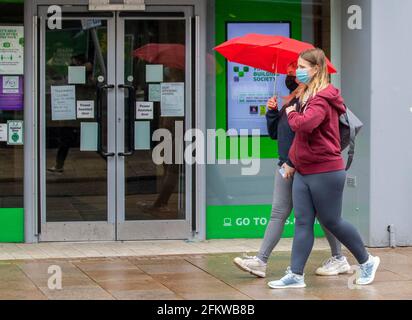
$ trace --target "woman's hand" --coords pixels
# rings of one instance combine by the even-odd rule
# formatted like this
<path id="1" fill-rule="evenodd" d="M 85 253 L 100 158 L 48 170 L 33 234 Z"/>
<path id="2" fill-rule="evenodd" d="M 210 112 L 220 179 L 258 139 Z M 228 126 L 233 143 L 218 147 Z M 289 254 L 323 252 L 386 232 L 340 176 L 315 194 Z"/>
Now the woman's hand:
<path id="1" fill-rule="evenodd" d="M 294 175 L 296 170 L 292 167 L 291 167 L 286 163 L 285 162 L 282 166 L 282 167 L 285 171 L 284 179 L 285 177 L 285 179 L 289 179 L 293 178 Z"/>
<path id="2" fill-rule="evenodd" d="M 292 112 L 296 111 L 297 107 L 296 104 L 294 105 L 287 108 L 286 107 L 286 112 L 288 116 L 291 112 Z"/>
<path id="3" fill-rule="evenodd" d="M 278 108 L 278 104 L 276 96 L 275 96 L 271 98 L 270 98 L 267 103 L 267 107 L 271 110 L 276 111 Z"/>

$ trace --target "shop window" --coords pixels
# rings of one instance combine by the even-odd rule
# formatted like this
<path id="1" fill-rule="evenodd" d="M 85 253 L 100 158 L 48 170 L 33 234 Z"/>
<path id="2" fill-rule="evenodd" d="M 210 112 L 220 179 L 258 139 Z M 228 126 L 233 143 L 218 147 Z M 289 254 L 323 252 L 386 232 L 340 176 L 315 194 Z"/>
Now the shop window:
<path id="1" fill-rule="evenodd" d="M 7 15 L 1 15 L 0 20 L 0 242 L 23 242 L 24 200 L 24 148 L 23 144 L 24 138 L 23 126 L 24 116 L 24 107 L 23 88 L 24 78 L 23 74 L 24 50 L 23 26 L 24 4 L 8 3 L 0 3 L 0 12 L 7 12 Z"/>

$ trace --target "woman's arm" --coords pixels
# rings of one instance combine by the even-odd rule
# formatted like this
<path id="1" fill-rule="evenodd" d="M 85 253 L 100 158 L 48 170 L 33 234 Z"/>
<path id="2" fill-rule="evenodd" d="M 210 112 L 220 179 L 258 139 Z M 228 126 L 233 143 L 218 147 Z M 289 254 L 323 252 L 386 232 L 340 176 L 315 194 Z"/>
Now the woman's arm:
<path id="1" fill-rule="evenodd" d="M 280 116 L 280 112 L 276 110 L 271 110 L 271 109 L 266 113 L 267 127 L 268 133 L 271 138 L 271 139 L 276 140 L 278 139 L 278 127 Z"/>
<path id="2" fill-rule="evenodd" d="M 306 108 L 305 112 L 299 114 L 296 110 L 296 107 L 291 107 L 286 110 L 288 117 L 288 121 L 290 126 L 294 132 L 301 132 L 310 133 L 322 123 L 326 116 L 326 111 L 324 105 L 320 103 L 316 103 L 313 99 L 310 104 Z"/>

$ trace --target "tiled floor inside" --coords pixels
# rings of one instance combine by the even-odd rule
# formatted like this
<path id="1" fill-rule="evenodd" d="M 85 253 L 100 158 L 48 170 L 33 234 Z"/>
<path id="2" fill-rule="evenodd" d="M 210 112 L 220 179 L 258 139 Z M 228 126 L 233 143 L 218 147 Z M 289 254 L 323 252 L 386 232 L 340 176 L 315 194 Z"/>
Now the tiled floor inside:
<path id="1" fill-rule="evenodd" d="M 356 299 L 412 299 L 412 248 L 380 249 L 370 249 L 373 254 L 380 256 L 382 262 L 374 284 L 357 289 L 348 289 L 348 280 L 351 275 L 343 275 L 336 277 L 318 277 L 314 275 L 315 268 L 330 255 L 323 241 L 317 241 L 316 250 L 312 253 L 306 269 L 306 282 L 308 287 L 304 289 L 282 290 L 271 290 L 266 285 L 267 281 L 283 276 L 284 271 L 289 264 L 290 254 L 290 241 L 284 241 L 272 255 L 269 264 L 267 279 L 258 279 L 237 269 L 231 261 L 240 252 L 256 250 L 259 240 L 216 241 L 196 244 L 198 249 L 192 249 L 193 244 L 187 244 L 193 252 L 184 246 L 180 246 L 180 254 L 176 252 L 179 247 L 173 242 L 151 242 L 152 250 L 148 250 L 150 242 L 139 244 L 146 250 L 145 254 L 131 254 L 125 248 L 122 255 L 116 253 L 116 244 L 83 244 L 89 246 L 88 257 L 84 248 L 79 251 L 67 251 L 67 247 L 78 248 L 80 244 L 61 244 L 17 245 L 18 250 L 8 245 L 2 245 L 1 252 L 7 246 L 9 254 L 13 259 L 0 261 L 0 299 L 156 299 L 229 299 Z M 50 266 L 59 266 L 62 271 L 62 290 L 51 290 L 48 285 L 51 274 L 48 273 Z M 123 243 L 130 251 L 137 250 L 137 243 Z M 83 252 L 84 257 L 78 256 L 79 252 Z M 19 249 L 21 258 L 17 258 Z M 350 257 L 350 262 L 354 263 L 354 259 Z M 63 254 L 58 258 L 59 251 Z M 162 255 L 157 253 L 162 249 Z"/>

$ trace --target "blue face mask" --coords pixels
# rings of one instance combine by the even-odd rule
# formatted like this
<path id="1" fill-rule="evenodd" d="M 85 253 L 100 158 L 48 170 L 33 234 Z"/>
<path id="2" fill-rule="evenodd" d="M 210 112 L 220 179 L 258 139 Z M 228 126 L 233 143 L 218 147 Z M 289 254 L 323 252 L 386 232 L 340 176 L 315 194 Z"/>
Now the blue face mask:
<path id="1" fill-rule="evenodd" d="M 300 69 L 300 68 L 296 70 L 296 76 L 298 80 L 302 83 L 307 84 L 311 81 L 311 76 L 310 78 L 309 73 L 307 69 Z"/>

